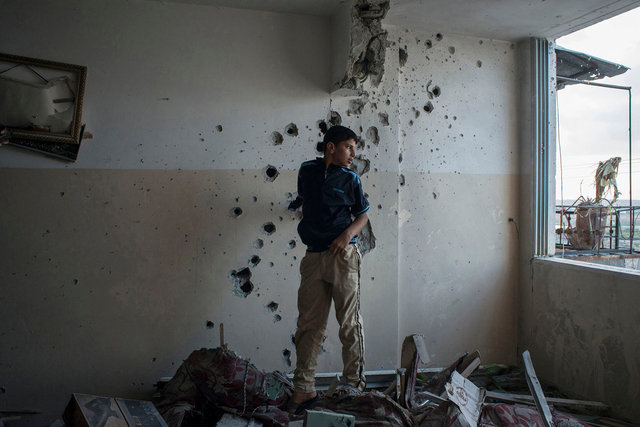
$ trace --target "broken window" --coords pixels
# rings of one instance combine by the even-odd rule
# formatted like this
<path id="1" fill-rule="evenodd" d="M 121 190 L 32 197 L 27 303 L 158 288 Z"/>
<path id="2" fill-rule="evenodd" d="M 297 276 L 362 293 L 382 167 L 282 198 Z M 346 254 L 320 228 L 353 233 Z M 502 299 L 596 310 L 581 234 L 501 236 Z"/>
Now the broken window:
<path id="1" fill-rule="evenodd" d="M 631 79 L 626 73 L 630 68 L 592 55 L 556 46 L 557 97 L 556 179 L 555 234 L 555 257 L 626 268 L 638 269 L 640 238 L 637 219 L 640 214 L 640 196 L 638 192 L 637 173 L 633 170 L 640 158 L 633 158 L 631 125 L 632 119 L 631 87 L 624 84 Z M 598 45 L 593 43 L 594 26 L 560 39 L 557 43 L 580 47 L 580 40 L 590 40 L 588 47 L 597 51 Z M 624 48 L 621 40 L 617 40 L 615 45 L 610 41 L 605 44 L 607 55 L 615 55 L 617 48 Z M 623 15 L 596 25 L 621 26 L 612 22 L 618 18 L 629 19 Z M 630 12 L 638 16 L 637 11 Z"/>

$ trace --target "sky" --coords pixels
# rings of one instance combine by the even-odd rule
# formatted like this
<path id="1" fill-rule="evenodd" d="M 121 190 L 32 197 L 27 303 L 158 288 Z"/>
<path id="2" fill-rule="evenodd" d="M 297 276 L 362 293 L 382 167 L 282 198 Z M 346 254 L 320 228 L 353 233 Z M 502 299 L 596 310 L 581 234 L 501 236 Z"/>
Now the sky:
<path id="1" fill-rule="evenodd" d="M 558 91 L 558 144 L 556 152 L 556 199 L 561 201 L 561 189 L 563 199 L 571 202 L 580 196 L 595 198 L 594 174 L 599 161 L 605 161 L 612 157 L 622 157 L 617 181 L 621 199 L 629 200 L 629 136 L 628 132 L 629 114 L 628 91 L 602 88 L 584 85 L 572 85 Z M 640 203 L 640 7 L 556 40 L 557 45 L 629 67 L 627 72 L 616 77 L 597 80 L 597 82 L 632 87 L 632 194 L 635 205 Z M 560 152 L 562 156 L 562 181 L 560 165 Z"/>

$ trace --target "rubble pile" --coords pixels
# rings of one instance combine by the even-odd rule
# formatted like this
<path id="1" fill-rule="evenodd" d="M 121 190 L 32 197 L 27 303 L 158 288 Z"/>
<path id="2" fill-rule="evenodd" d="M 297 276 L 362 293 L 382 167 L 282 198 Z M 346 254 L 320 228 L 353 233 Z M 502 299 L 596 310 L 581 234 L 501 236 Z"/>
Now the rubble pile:
<path id="1" fill-rule="evenodd" d="M 401 367 L 396 371 L 395 378 L 383 388 L 376 382 L 377 389 L 360 390 L 352 388 L 337 387 L 337 377 L 327 391 L 309 408 L 317 418 L 318 410 L 330 417 L 340 413 L 355 420 L 355 426 L 450 426 L 454 427 L 479 426 L 553 426 L 628 425 L 607 418 L 608 407 L 604 403 L 568 399 L 549 387 L 542 387 L 537 378 L 528 352 L 523 353 L 525 371 L 503 365 L 481 365 L 478 351 L 463 356 L 444 369 L 418 369 L 419 364 L 429 363 L 422 335 L 412 335 L 405 339 L 402 349 Z M 163 386 L 155 404 L 170 427 L 184 427 L 224 425 L 304 426 L 306 414 L 294 415 L 285 410 L 293 391 L 293 385 L 285 374 L 277 371 L 266 373 L 223 346 L 215 349 L 203 349 L 192 352 L 171 380 Z"/>

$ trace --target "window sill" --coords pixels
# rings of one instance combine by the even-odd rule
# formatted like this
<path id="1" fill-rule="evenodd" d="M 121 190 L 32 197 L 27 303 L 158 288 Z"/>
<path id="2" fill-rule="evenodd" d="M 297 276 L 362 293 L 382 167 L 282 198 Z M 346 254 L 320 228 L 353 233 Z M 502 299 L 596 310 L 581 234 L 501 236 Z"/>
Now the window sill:
<path id="1" fill-rule="evenodd" d="M 534 257 L 533 263 L 537 264 L 556 267 L 574 271 L 585 272 L 591 272 L 595 274 L 598 274 L 629 279 L 640 279 L 640 270 L 605 265 L 567 259 L 552 257 Z"/>

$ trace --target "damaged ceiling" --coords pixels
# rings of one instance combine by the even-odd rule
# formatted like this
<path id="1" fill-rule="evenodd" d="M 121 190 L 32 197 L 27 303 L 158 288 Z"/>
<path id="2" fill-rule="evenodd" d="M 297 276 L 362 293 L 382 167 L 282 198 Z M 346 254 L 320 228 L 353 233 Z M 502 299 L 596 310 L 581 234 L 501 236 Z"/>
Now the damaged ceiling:
<path id="1" fill-rule="evenodd" d="M 594 0 L 567 0 L 560 2 L 541 0 L 513 0 L 508 2 L 497 0 L 450 0 L 446 1 L 424 0 L 391 0 L 391 7 L 385 19 L 385 24 L 414 29 L 474 36 L 501 40 L 514 41 L 530 37 L 556 38 L 581 29 L 639 6 L 638 0 L 618 0 L 614 1 Z M 171 0 L 177 2 L 309 15 L 332 17 L 341 8 L 351 1 L 349 0 Z M 154 0 L 164 2 L 169 0 Z"/>

